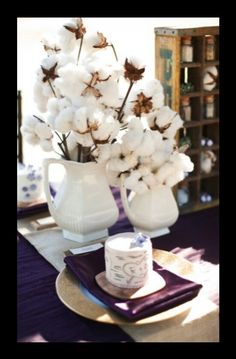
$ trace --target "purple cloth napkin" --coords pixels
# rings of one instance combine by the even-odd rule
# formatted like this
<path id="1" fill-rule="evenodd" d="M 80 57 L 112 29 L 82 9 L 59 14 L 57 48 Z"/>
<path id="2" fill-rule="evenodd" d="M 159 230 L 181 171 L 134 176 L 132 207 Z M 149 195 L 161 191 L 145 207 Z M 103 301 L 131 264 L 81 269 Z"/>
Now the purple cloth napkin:
<path id="1" fill-rule="evenodd" d="M 64 260 L 68 267 L 85 287 L 96 297 L 110 308 L 130 320 L 137 320 L 154 315 L 172 308 L 190 300 L 196 297 L 202 285 L 185 279 L 170 272 L 159 265 L 155 262 L 153 262 L 153 269 L 161 275 L 166 282 L 166 286 L 159 291 L 141 298 L 123 301 L 125 300 L 116 298 L 103 291 L 96 283 L 95 276 L 99 273 L 105 270 L 104 252 L 104 248 L 99 249 L 99 250 L 82 255 L 67 256 Z"/>
<path id="2" fill-rule="evenodd" d="M 45 211 L 48 210 L 48 206 L 47 203 L 39 203 L 41 204 L 34 205 L 27 207 L 23 208 L 17 207 L 17 219 L 19 219 L 27 217 L 31 215 L 37 214 Z"/>

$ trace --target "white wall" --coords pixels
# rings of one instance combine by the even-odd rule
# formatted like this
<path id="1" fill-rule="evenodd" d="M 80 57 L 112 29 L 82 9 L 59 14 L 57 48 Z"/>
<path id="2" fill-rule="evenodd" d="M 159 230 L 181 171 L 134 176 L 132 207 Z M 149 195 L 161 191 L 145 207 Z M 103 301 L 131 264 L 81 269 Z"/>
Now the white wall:
<path id="1" fill-rule="evenodd" d="M 155 51 L 154 44 L 154 27 L 177 27 L 181 28 L 207 26 L 219 26 L 219 18 L 122 18 L 82 18 L 87 31 L 100 31 L 113 42 L 118 54 L 119 60 L 124 61 L 125 58 L 133 55 L 137 55 L 143 59 L 146 66 L 145 72 L 145 76 L 150 77 L 154 77 L 154 63 L 155 59 L 154 55 Z M 45 56 L 40 41 L 44 35 L 56 33 L 58 29 L 69 18 L 18 18 L 18 46 L 17 50 L 18 58 L 18 71 L 17 88 L 22 90 L 23 100 L 23 115 L 29 114 L 37 109 L 33 101 L 33 94 L 32 92 L 36 69 L 39 65 L 41 58 Z M 48 156 L 48 154 L 42 153 L 37 147 L 33 148 L 25 145 L 24 154 L 26 162 L 40 162 L 42 157 Z"/>

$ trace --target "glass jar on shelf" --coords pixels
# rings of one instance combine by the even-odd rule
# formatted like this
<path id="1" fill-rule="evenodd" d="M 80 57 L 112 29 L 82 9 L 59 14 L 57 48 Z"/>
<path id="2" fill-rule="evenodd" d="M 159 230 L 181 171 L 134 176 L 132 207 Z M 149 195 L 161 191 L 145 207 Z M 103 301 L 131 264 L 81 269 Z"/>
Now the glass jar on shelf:
<path id="1" fill-rule="evenodd" d="M 177 202 L 180 207 L 189 203 L 189 198 L 190 198 L 188 185 L 183 183 L 182 185 L 180 184 L 178 189 L 177 190 Z"/>
<path id="2" fill-rule="evenodd" d="M 211 35 L 207 35 L 206 37 L 205 50 L 205 60 L 208 61 L 214 61 L 215 59 L 215 37 Z"/>
<path id="3" fill-rule="evenodd" d="M 191 111 L 190 98 L 186 96 L 183 96 L 181 100 L 180 115 L 183 121 L 191 121 Z"/>
<path id="4" fill-rule="evenodd" d="M 192 37 L 190 36 L 186 36 L 182 38 L 181 56 L 182 63 L 183 62 L 192 62 L 193 60 L 193 54 Z"/>
<path id="5" fill-rule="evenodd" d="M 214 118 L 215 114 L 215 109 L 214 96 L 212 95 L 210 95 L 205 97 L 205 109 L 204 114 L 206 119 L 210 119 Z"/>

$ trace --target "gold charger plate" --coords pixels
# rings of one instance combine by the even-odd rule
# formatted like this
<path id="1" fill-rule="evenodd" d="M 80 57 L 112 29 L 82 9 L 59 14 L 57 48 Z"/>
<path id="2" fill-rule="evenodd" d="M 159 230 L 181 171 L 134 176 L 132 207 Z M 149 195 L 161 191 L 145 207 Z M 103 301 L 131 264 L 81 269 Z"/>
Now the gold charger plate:
<path id="1" fill-rule="evenodd" d="M 56 280 L 56 291 L 59 298 L 65 306 L 74 312 L 82 316 L 99 322 L 111 324 L 126 324 L 135 325 L 148 324 L 169 319 L 183 313 L 191 308 L 193 302 L 196 298 L 166 311 L 143 319 L 132 322 L 115 313 L 114 311 L 106 307 L 100 305 L 90 299 L 85 295 L 77 278 L 65 267 L 59 274 Z M 154 249 L 153 252 L 153 259 L 157 261 L 161 265 L 173 272 L 190 280 L 194 270 L 192 264 L 186 260 L 172 253 L 166 251 Z"/>

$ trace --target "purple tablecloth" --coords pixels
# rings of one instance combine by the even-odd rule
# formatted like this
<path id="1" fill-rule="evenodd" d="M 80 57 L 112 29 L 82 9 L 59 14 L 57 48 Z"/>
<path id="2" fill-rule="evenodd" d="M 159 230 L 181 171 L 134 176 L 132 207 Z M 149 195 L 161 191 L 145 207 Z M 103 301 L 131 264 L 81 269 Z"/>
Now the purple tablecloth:
<path id="1" fill-rule="evenodd" d="M 61 303 L 57 296 L 55 289 L 55 282 L 58 272 L 20 235 L 18 235 L 18 321 L 17 337 L 19 342 L 32 342 L 34 341 L 41 342 L 132 342 L 133 340 L 117 326 L 98 323 L 82 317 L 72 312 Z M 218 216 L 218 207 L 181 216 L 175 225 L 171 227 L 171 233 L 153 240 L 153 247 L 168 250 L 172 250 L 177 247 L 183 248 L 192 247 L 195 249 L 205 249 L 204 259 L 213 263 L 218 263 L 219 259 L 219 239 Z M 118 222 L 110 228 L 109 234 L 121 232 L 131 231 L 132 228 L 123 211 L 120 198 L 116 190 L 114 192 L 120 210 L 120 214 Z"/>

